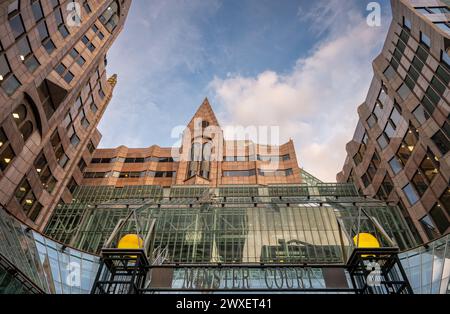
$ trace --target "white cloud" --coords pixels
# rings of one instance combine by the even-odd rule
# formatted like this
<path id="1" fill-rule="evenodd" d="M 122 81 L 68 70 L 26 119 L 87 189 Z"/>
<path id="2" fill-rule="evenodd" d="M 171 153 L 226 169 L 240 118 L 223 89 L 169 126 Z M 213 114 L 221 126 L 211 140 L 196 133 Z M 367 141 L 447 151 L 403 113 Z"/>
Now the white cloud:
<path id="1" fill-rule="evenodd" d="M 371 64 L 374 57 L 380 52 L 387 28 L 372 28 L 367 26 L 365 18 L 354 9 L 342 4 L 343 1 L 330 1 L 326 12 L 321 14 L 313 12 L 304 18 L 314 25 L 322 22 L 325 17 L 327 22 L 325 27 L 330 30 L 305 59 L 299 59 L 290 73 L 282 74 L 271 71 L 266 71 L 254 77 L 235 75 L 223 79 L 217 77 L 209 84 L 215 95 L 216 101 L 223 106 L 222 122 L 232 124 L 253 125 L 279 125 L 283 142 L 293 137 L 296 147 L 300 166 L 325 181 L 335 181 L 336 173 L 340 171 L 345 159 L 345 145 L 352 137 L 358 117 L 356 108 L 364 101 L 373 74 Z M 345 11 L 345 15 L 338 17 L 333 10 L 340 12 Z"/>
<path id="2" fill-rule="evenodd" d="M 189 83 L 180 78 L 179 72 L 195 73 L 201 67 L 205 57 L 203 31 L 201 27 L 201 22 L 209 17 L 220 8 L 220 3 L 216 0 L 211 1 L 167 0 L 163 1 L 151 0 L 133 2 L 123 31 L 108 54 L 109 65 L 108 72 L 113 73 L 118 73 L 118 83 L 115 89 L 113 98 L 100 124 L 99 128 L 104 136 L 101 143 L 101 147 L 110 147 L 125 143 L 131 147 L 140 147 L 153 144 L 148 142 L 148 137 L 142 135 L 149 133 L 149 124 L 152 128 L 152 133 L 160 132 L 173 118 L 173 113 L 163 108 L 163 104 L 172 101 L 176 98 L 187 98 L 187 93 L 193 94 L 189 87 Z M 127 126 L 130 132 L 118 127 L 118 125 Z"/>

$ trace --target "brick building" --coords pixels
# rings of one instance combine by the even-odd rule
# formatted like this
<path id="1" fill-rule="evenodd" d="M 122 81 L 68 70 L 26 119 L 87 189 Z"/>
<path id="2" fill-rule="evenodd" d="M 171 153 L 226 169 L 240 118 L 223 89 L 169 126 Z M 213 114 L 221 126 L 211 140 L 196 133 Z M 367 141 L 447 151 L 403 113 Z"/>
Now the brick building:
<path id="1" fill-rule="evenodd" d="M 105 70 L 107 52 L 121 31 L 131 4 L 131 0 L 111 1 L 89 0 L 76 2 L 65 0 L 40 1 L 10 0 L 0 2 L 0 192 L 0 202 L 10 212 L 20 219 L 36 227 L 45 225 L 53 209 L 60 201 L 70 201 L 73 189 L 82 179 L 82 171 L 89 162 L 101 136 L 96 127 L 111 98 L 117 78 L 113 76 L 108 79 Z"/>
<path id="2" fill-rule="evenodd" d="M 416 228 L 424 243 L 447 233 L 450 227 L 450 154 L 450 122 L 449 118 L 450 108 L 450 34 L 448 1 L 428 0 L 392 0 L 393 18 L 382 53 L 373 61 L 374 77 L 365 102 L 358 108 L 359 120 L 353 139 L 346 147 L 348 154 L 343 170 L 337 176 L 338 182 L 354 182 L 362 194 L 388 201 L 399 206 L 410 225 Z"/>
<path id="3" fill-rule="evenodd" d="M 85 169 L 83 185 L 111 185 L 121 187 L 131 185 L 156 185 L 167 187 L 174 185 L 207 185 L 213 187 L 224 185 L 243 185 L 296 184 L 302 183 L 301 174 L 292 140 L 279 146 L 261 145 L 248 141 L 224 141 L 223 132 L 207 99 L 205 99 L 187 126 L 182 138 L 182 145 L 178 148 L 152 146 L 148 148 L 129 148 L 122 146 L 112 149 L 97 149 L 90 164 Z"/>

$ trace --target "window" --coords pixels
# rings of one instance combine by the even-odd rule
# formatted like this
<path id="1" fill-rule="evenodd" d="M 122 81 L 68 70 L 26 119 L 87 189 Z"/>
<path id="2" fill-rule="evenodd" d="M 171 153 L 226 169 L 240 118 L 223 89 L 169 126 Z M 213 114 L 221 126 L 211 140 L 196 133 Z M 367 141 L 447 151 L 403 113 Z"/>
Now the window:
<path id="1" fill-rule="evenodd" d="M 25 29 L 21 15 L 18 9 L 10 13 L 8 18 L 11 29 L 15 39 L 16 39 L 16 44 L 19 51 L 19 59 L 23 62 L 30 72 L 34 72 L 40 64 L 34 55 L 31 49 L 28 37 L 25 33 Z"/>
<path id="2" fill-rule="evenodd" d="M 4 172 L 11 163 L 15 156 L 11 146 L 10 145 L 9 141 L 5 133 L 4 132 L 3 128 L 0 128 L 0 170 Z"/>
<path id="3" fill-rule="evenodd" d="M 439 172 L 440 164 L 437 157 L 429 150 L 428 149 L 427 155 L 422 162 L 419 167 L 424 176 L 426 177 L 429 183 L 431 183 L 435 177 Z"/>
<path id="4" fill-rule="evenodd" d="M 83 7 L 86 13 L 89 14 L 92 12 L 90 5 L 89 6 L 88 0 L 85 0 L 83 3 Z"/>
<path id="5" fill-rule="evenodd" d="M 433 92 L 437 92 L 439 96 L 440 95 L 443 95 L 446 89 L 446 87 L 436 76 L 431 80 L 430 85 L 432 88 L 433 86 Z M 437 95 L 433 97 L 440 98 Z M 438 100 L 435 102 L 437 103 L 440 101 Z"/>
<path id="6" fill-rule="evenodd" d="M 412 68 L 419 72 L 421 72 L 424 66 L 424 63 L 417 57 L 415 55 L 412 61 L 412 67 L 410 67 L 410 69 Z M 417 82 L 418 75 L 417 73 L 415 79 Z"/>
<path id="7" fill-rule="evenodd" d="M 449 69 L 450 67 L 450 57 L 447 51 L 441 51 L 441 60 Z"/>
<path id="8" fill-rule="evenodd" d="M 445 85 L 449 85 L 450 83 L 450 75 L 447 68 L 441 65 L 440 64 L 436 70 L 436 75 L 439 79 L 443 81 Z"/>
<path id="9" fill-rule="evenodd" d="M 45 20 L 42 20 L 37 26 L 41 41 L 41 43 L 45 49 L 48 54 L 51 55 L 56 48 L 55 45 L 50 37 L 48 30 L 47 24 Z"/>
<path id="10" fill-rule="evenodd" d="M 408 71 L 408 75 L 406 76 L 405 81 L 406 84 L 411 90 L 414 89 L 416 83 L 420 75 L 418 71 L 416 69 L 413 62 Z M 417 60 L 419 59 L 415 57 L 414 59 Z"/>
<path id="11" fill-rule="evenodd" d="M 91 161 L 92 164 L 101 164 L 101 163 L 105 164 L 109 163 L 113 163 L 117 162 L 117 159 L 119 158 L 93 158 Z"/>
<path id="12" fill-rule="evenodd" d="M 84 35 L 81 40 L 85 45 L 88 49 L 89 51 L 93 52 L 95 49 L 96 48 L 89 39 L 86 35 Z"/>
<path id="13" fill-rule="evenodd" d="M 21 206 L 26 215 L 31 219 L 35 221 L 39 214 L 42 208 L 42 205 L 38 203 L 29 183 L 25 177 L 16 189 L 14 194 L 16 199 Z"/>
<path id="14" fill-rule="evenodd" d="M 367 125 L 368 123 L 369 128 L 371 128 L 376 124 L 378 120 L 375 114 L 373 113 L 372 113 L 367 120 Z"/>
<path id="15" fill-rule="evenodd" d="M 33 73 L 39 66 L 40 64 L 34 55 L 32 51 L 29 43 L 28 36 L 23 36 L 16 42 L 18 50 L 19 50 L 19 56 L 20 60 L 24 63 L 28 70 Z"/>
<path id="16" fill-rule="evenodd" d="M 436 14 L 446 14 L 450 13 L 450 11 L 447 7 L 441 6 L 437 7 L 428 7 L 428 9 L 431 13 Z"/>
<path id="17" fill-rule="evenodd" d="M 24 104 L 21 104 L 15 108 L 12 113 L 12 117 L 25 143 L 32 134 L 36 127 L 35 128 L 36 123 L 34 115 L 32 109 Z"/>
<path id="18" fill-rule="evenodd" d="M 391 179 L 387 173 L 377 193 L 377 195 L 380 199 L 387 200 L 392 191 L 393 191 L 394 187 L 393 183 Z"/>
<path id="19" fill-rule="evenodd" d="M 410 127 L 408 130 L 396 155 L 403 165 L 406 165 L 409 159 L 417 144 L 418 140 L 418 131 Z"/>
<path id="20" fill-rule="evenodd" d="M 78 167 L 81 173 L 85 172 L 84 171 L 87 167 L 87 165 L 83 158 L 81 158 L 78 164 Z"/>
<path id="21" fill-rule="evenodd" d="M 91 142 L 93 141 L 89 141 L 88 145 L 87 143 L 87 148 L 90 154 L 93 154 L 95 150 L 95 147 L 93 143 Z"/>
<path id="22" fill-rule="evenodd" d="M 106 173 L 104 172 L 85 172 L 83 176 L 84 178 L 91 179 L 105 178 L 106 177 Z"/>
<path id="23" fill-rule="evenodd" d="M 375 116 L 375 120 L 378 122 L 381 118 L 383 114 L 383 107 L 380 102 L 376 102 L 372 112 L 372 116 L 373 115 Z"/>
<path id="24" fill-rule="evenodd" d="M 51 7 L 54 8 L 58 7 L 60 3 L 59 4 L 59 0 L 50 0 Z"/>
<path id="25" fill-rule="evenodd" d="M 449 227 L 450 227 L 450 223 L 448 219 L 442 209 L 440 204 L 438 202 L 430 211 L 429 213 L 434 222 L 437 227 L 437 228 L 441 234 L 444 234 Z"/>
<path id="26" fill-rule="evenodd" d="M 75 131 L 73 126 L 72 125 L 73 131 L 73 133 L 70 138 L 70 142 L 72 146 L 77 147 L 80 142 L 80 138 L 77 135 Z"/>
<path id="27" fill-rule="evenodd" d="M 424 124 L 431 116 L 429 112 L 427 111 L 423 105 L 419 104 L 413 112 L 413 114 L 416 119 L 420 124 Z"/>
<path id="28" fill-rule="evenodd" d="M 256 175 L 256 171 L 255 169 L 251 169 L 249 170 L 243 170 L 225 171 L 223 172 L 223 176 L 226 177 L 247 177 L 254 176 Z"/>
<path id="29" fill-rule="evenodd" d="M 12 72 L 11 68 L 6 55 L 0 43 L 0 84 L 3 89 L 6 93 L 6 94 L 10 96 L 11 95 L 21 86 L 21 84 L 17 78 Z"/>
<path id="30" fill-rule="evenodd" d="M 50 88 L 51 84 L 48 80 L 44 80 L 38 88 L 38 91 L 39 97 L 43 106 L 47 119 L 50 119 L 56 110 L 59 104 L 58 102 L 58 104 L 54 101 L 52 93 L 50 93 Z"/>
<path id="31" fill-rule="evenodd" d="M 431 41 L 429 37 L 422 32 L 420 32 L 420 39 L 421 43 L 425 44 L 429 49 L 431 46 Z"/>
<path id="32" fill-rule="evenodd" d="M 450 28 L 448 24 L 449 23 L 443 22 L 435 22 L 433 23 L 448 35 L 450 35 Z"/>
<path id="33" fill-rule="evenodd" d="M 282 176 L 289 176 L 293 175 L 293 173 L 292 169 L 278 170 L 268 170 L 258 169 L 258 174 L 261 176 L 271 177 Z"/>
<path id="34" fill-rule="evenodd" d="M 67 155 L 66 155 L 63 147 L 57 130 L 52 134 L 51 141 L 50 139 L 55 155 L 56 159 L 59 165 L 63 168 L 66 166 L 69 160 Z"/>
<path id="35" fill-rule="evenodd" d="M 119 177 L 120 178 L 138 178 L 144 176 L 145 176 L 145 172 L 120 172 Z"/>
<path id="36" fill-rule="evenodd" d="M 450 144 L 449 140 L 445 134 L 450 134 L 450 126 L 446 121 L 443 128 L 445 132 L 445 133 L 440 130 L 438 130 L 432 138 L 432 140 L 436 146 L 442 154 L 442 155 L 446 155 L 450 149 Z"/>
<path id="37" fill-rule="evenodd" d="M 381 150 L 383 150 L 387 147 L 389 143 L 389 139 L 385 133 L 383 132 L 381 136 L 379 138 L 378 136 L 377 142 Z"/>
<path id="38" fill-rule="evenodd" d="M 353 158 L 355 165 L 357 166 L 361 163 L 364 158 L 366 150 L 367 136 L 366 132 L 361 140 L 361 144 L 358 151 Z"/>
<path id="39" fill-rule="evenodd" d="M 386 88 L 384 84 L 383 85 L 380 91 L 378 98 L 379 103 L 381 104 L 381 108 L 383 108 L 386 104 L 389 99 L 389 97 L 386 92 Z"/>
<path id="40" fill-rule="evenodd" d="M 450 187 L 448 187 L 441 196 L 439 200 L 441 206 L 441 208 L 442 206 L 450 217 Z"/>
<path id="41" fill-rule="evenodd" d="M 404 51 L 406 47 L 406 43 L 407 44 L 410 37 L 409 33 L 407 31 L 403 30 L 402 30 L 399 36 L 399 39 L 397 43 L 397 47 L 401 52 L 405 52 Z"/>
<path id="42" fill-rule="evenodd" d="M 8 6 L 8 15 L 14 14 L 18 12 L 19 10 L 19 0 L 15 0 L 11 2 Z"/>
<path id="43" fill-rule="evenodd" d="M 67 186 L 68 190 L 73 194 L 76 189 L 78 186 L 78 185 L 75 179 L 72 177 L 68 185 Z"/>
<path id="44" fill-rule="evenodd" d="M 42 43 L 45 49 L 50 56 L 56 48 L 56 47 L 53 42 L 49 37 L 48 40 L 46 40 Z"/>
<path id="45" fill-rule="evenodd" d="M 103 40 L 104 39 L 104 35 L 95 24 L 94 24 L 91 29 L 92 29 L 92 30 L 97 36 L 100 40 Z"/>
<path id="46" fill-rule="evenodd" d="M 394 137 L 395 132 L 395 128 L 389 119 L 384 130 L 384 133 L 389 140 L 389 142 L 391 138 Z"/>
<path id="47" fill-rule="evenodd" d="M 367 170 L 367 174 L 368 174 L 371 181 L 372 181 L 380 165 L 380 160 L 379 156 L 376 151 L 375 151 L 372 157 L 371 161 Z"/>
<path id="48" fill-rule="evenodd" d="M 133 158 L 125 158 L 125 162 L 126 164 L 143 163 L 145 162 L 145 158 L 140 157 L 136 158 L 132 157 Z"/>
<path id="49" fill-rule="evenodd" d="M 69 110 L 66 115 L 63 121 L 62 122 L 61 126 L 67 130 L 73 123 L 72 115 L 71 114 Z"/>
<path id="50" fill-rule="evenodd" d="M 389 65 L 384 72 L 385 77 L 389 80 L 392 80 L 395 76 L 396 72 L 392 66 L 390 65 Z"/>
<path id="51" fill-rule="evenodd" d="M 11 28 L 12 32 L 13 35 L 16 40 L 18 38 L 25 33 L 25 29 L 21 15 L 18 10 L 16 13 L 11 14 L 9 18 L 9 24 Z"/>
<path id="52" fill-rule="evenodd" d="M 99 18 L 101 22 L 111 34 L 118 24 L 119 20 L 119 6 L 118 1 L 113 1 L 108 7 L 102 14 Z"/>
<path id="53" fill-rule="evenodd" d="M 100 98 L 103 99 L 104 99 L 105 95 L 105 94 L 102 87 L 101 82 L 99 82 L 99 88 L 98 93 Z"/>
<path id="54" fill-rule="evenodd" d="M 176 173 L 177 172 L 170 172 L 172 171 L 167 172 L 163 171 L 147 171 L 146 175 L 150 177 L 160 178 L 169 177 L 175 177 Z"/>
<path id="55" fill-rule="evenodd" d="M 42 7 L 40 1 L 41 0 L 33 0 L 31 6 L 32 11 L 36 22 L 40 21 L 44 17 Z"/>
<path id="56" fill-rule="evenodd" d="M 367 188 L 371 183 L 371 181 L 368 176 L 366 172 L 361 178 L 363 182 L 364 186 L 365 187 Z"/>
<path id="57" fill-rule="evenodd" d="M 211 142 L 202 143 L 194 142 L 191 147 L 190 156 L 190 161 L 188 166 L 188 170 L 187 174 L 188 178 L 198 175 L 206 179 L 210 178 L 209 177 L 210 171 L 210 162 L 212 151 L 212 146 Z"/>
<path id="58" fill-rule="evenodd" d="M 440 99 L 440 97 L 438 93 L 442 94 L 445 90 L 445 86 L 435 77 L 431 80 L 430 86 L 425 93 L 425 96 L 423 101 L 426 107 L 431 109 L 429 109 L 431 113 L 434 111 L 434 107 L 439 103 Z"/>
<path id="59" fill-rule="evenodd" d="M 428 58 L 428 52 L 423 48 L 424 47 L 419 45 L 416 52 L 417 57 L 425 64 Z"/>
<path id="60" fill-rule="evenodd" d="M 90 107 L 91 111 L 95 114 L 96 112 L 97 114 L 98 108 L 95 103 L 92 102 L 90 105 Z"/>
<path id="61" fill-rule="evenodd" d="M 403 26 L 407 28 L 409 30 L 411 30 L 411 21 L 405 17 L 403 17 Z"/>
<path id="62" fill-rule="evenodd" d="M 396 129 L 401 123 L 404 120 L 401 114 L 401 110 L 398 104 L 396 103 L 394 103 L 394 107 L 391 113 L 390 117 L 390 121 L 394 128 Z"/>
<path id="63" fill-rule="evenodd" d="M 163 163 L 174 162 L 174 159 L 171 157 L 146 157 L 144 161 L 145 162 L 159 162 Z"/>
<path id="64" fill-rule="evenodd" d="M 414 205 L 415 204 L 419 201 L 419 197 L 412 184 L 408 184 L 402 189 L 410 204 L 410 205 Z"/>
<path id="65" fill-rule="evenodd" d="M 395 155 L 389 162 L 389 164 L 393 173 L 396 175 L 397 174 L 403 169 L 402 163 Z"/>
<path id="66" fill-rule="evenodd" d="M 63 38 L 65 38 L 70 35 L 70 34 L 65 24 L 64 23 L 63 14 L 62 16 L 61 8 L 59 8 L 54 11 L 57 27 L 58 29 Z"/>
<path id="67" fill-rule="evenodd" d="M 61 63 L 57 65 L 54 70 L 64 79 L 65 82 L 69 84 L 73 79 L 74 77 L 73 73 L 67 69 L 67 67 L 63 64 Z"/>
<path id="68" fill-rule="evenodd" d="M 34 163 L 34 166 L 43 187 L 47 192 L 51 194 L 56 186 L 57 182 L 52 173 L 49 166 L 44 154 L 42 152 L 36 159 Z"/>
<path id="69" fill-rule="evenodd" d="M 447 7 L 419 7 L 414 9 L 424 15 L 431 14 L 441 14 L 450 13 L 450 12 Z"/>
<path id="70" fill-rule="evenodd" d="M 75 48 L 71 48 L 73 49 L 69 52 L 70 55 L 79 66 L 82 67 L 85 63 L 86 61 L 79 53 Z"/>
<path id="71" fill-rule="evenodd" d="M 87 118 L 85 112 L 83 108 L 80 113 L 80 121 L 82 122 L 80 122 L 84 129 L 88 129 L 88 128 L 90 125 L 90 123 Z"/>
<path id="72" fill-rule="evenodd" d="M 45 39 L 49 38 L 49 34 L 47 25 L 45 21 L 42 21 L 37 25 L 37 29 L 42 43 Z"/>
<path id="73" fill-rule="evenodd" d="M 408 86 L 405 83 L 400 86 L 400 87 L 397 91 L 402 100 L 405 100 L 409 95 L 411 91 L 410 90 Z"/>
<path id="74" fill-rule="evenodd" d="M 415 189 L 421 197 L 422 197 L 428 188 L 428 183 L 427 181 L 420 170 L 418 170 L 412 179 L 412 181 L 415 187 Z"/>
<path id="75" fill-rule="evenodd" d="M 257 158 L 258 161 L 269 162 L 277 162 L 290 160 L 290 156 L 289 155 L 275 156 L 259 155 L 258 153 Z M 250 158 L 247 156 L 240 160 L 235 160 L 238 161 L 248 161 Z"/>
<path id="76" fill-rule="evenodd" d="M 430 217 L 430 216 L 427 215 L 418 221 L 421 223 L 422 227 L 430 240 L 432 240 L 438 237 L 439 235 L 435 226 Z"/>

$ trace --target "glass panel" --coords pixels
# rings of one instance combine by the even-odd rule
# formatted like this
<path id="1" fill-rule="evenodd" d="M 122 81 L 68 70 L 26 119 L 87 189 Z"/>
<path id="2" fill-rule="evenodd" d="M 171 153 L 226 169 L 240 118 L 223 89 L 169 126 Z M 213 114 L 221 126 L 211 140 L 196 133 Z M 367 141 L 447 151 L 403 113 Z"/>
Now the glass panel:
<path id="1" fill-rule="evenodd" d="M 413 205 L 418 202 L 419 198 L 419 197 L 417 194 L 417 193 L 411 184 L 407 184 L 403 189 L 403 191 L 408 200 L 411 205 Z"/>

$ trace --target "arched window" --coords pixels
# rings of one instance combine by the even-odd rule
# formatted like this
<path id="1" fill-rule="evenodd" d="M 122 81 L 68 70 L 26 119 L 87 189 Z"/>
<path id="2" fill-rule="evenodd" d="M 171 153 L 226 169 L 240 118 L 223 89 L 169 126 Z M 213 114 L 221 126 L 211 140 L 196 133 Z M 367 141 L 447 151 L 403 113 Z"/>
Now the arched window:
<path id="1" fill-rule="evenodd" d="M 202 146 L 200 143 L 196 142 L 197 143 L 193 143 L 191 149 L 191 161 L 201 161 L 202 159 Z"/>
<path id="2" fill-rule="evenodd" d="M 203 156 L 202 160 L 205 161 L 211 161 L 212 149 L 212 143 L 210 142 L 208 142 L 203 144 Z"/>
<path id="3" fill-rule="evenodd" d="M 28 121 L 26 121 L 20 129 L 21 134 L 25 141 L 30 137 L 33 132 L 34 128 L 32 122 Z"/>
<path id="4" fill-rule="evenodd" d="M 203 144 L 199 142 L 194 142 L 191 147 L 191 157 L 190 162 L 188 168 L 188 178 L 198 175 L 204 178 L 208 179 L 210 172 L 210 165 L 212 150 L 212 142 L 207 142 Z"/>
<path id="5" fill-rule="evenodd" d="M 36 120 L 32 109 L 29 104 L 25 102 L 19 105 L 14 109 L 12 113 L 12 117 L 25 143 L 36 129 Z"/>
<path id="6" fill-rule="evenodd" d="M 21 104 L 14 110 L 12 114 L 15 122 L 18 126 L 22 124 L 25 120 L 27 116 L 27 109 L 25 105 Z"/>
<path id="7" fill-rule="evenodd" d="M 99 18 L 102 23 L 109 32 L 112 33 L 113 31 L 117 26 L 119 22 L 120 7 L 117 1 L 113 1 L 102 14 Z"/>

